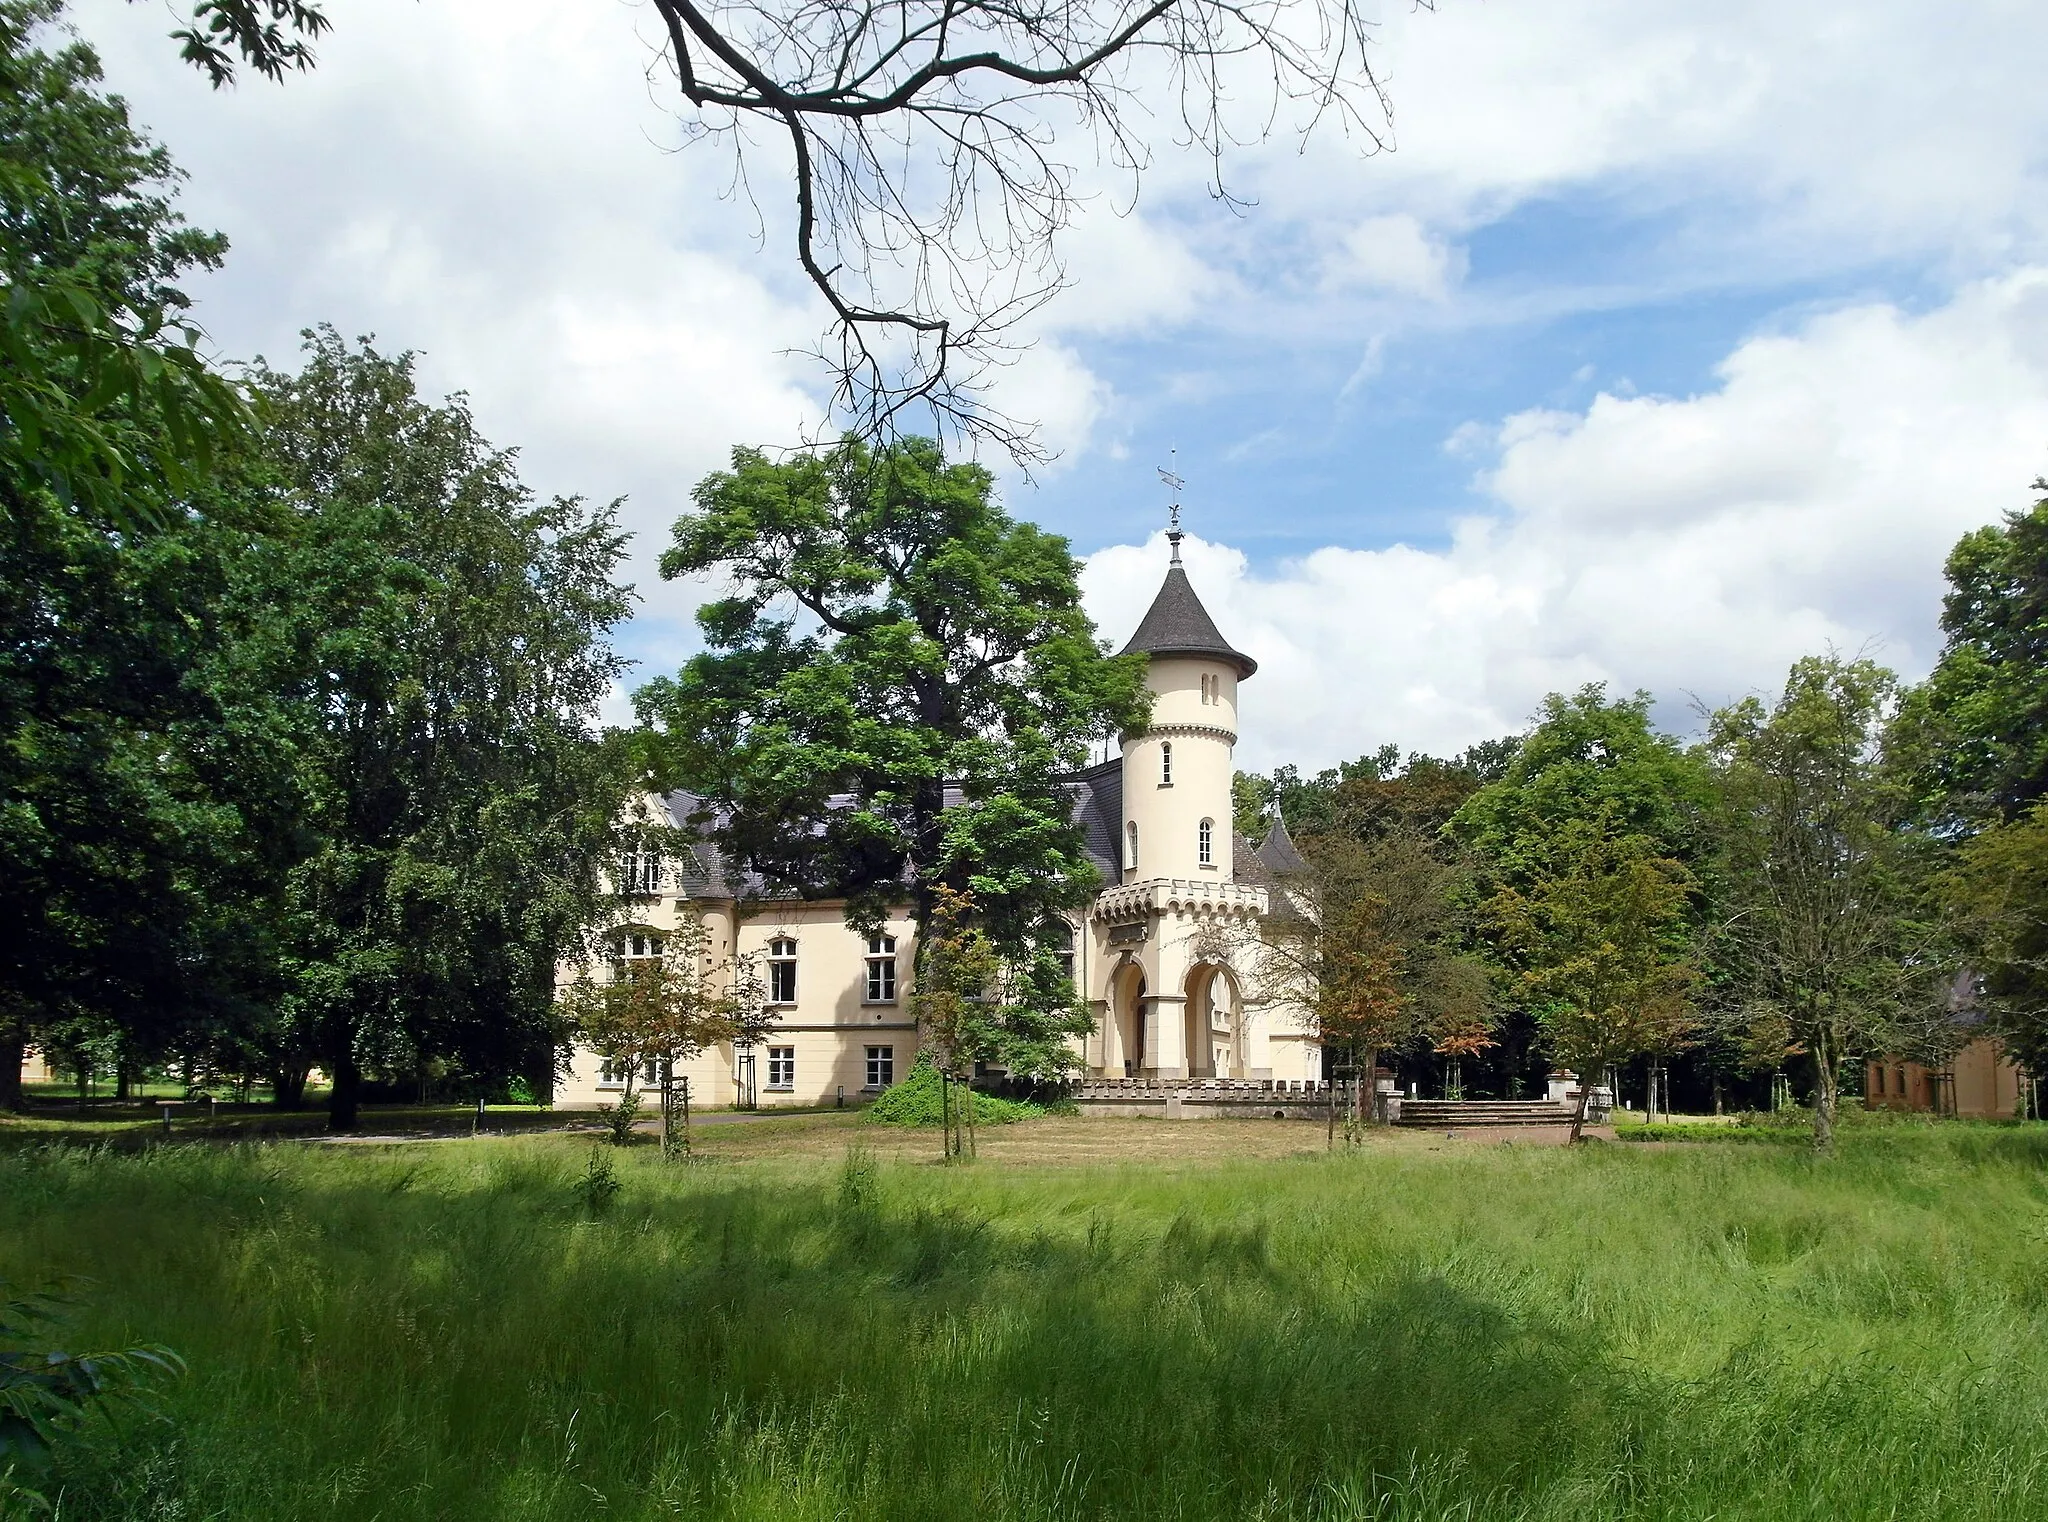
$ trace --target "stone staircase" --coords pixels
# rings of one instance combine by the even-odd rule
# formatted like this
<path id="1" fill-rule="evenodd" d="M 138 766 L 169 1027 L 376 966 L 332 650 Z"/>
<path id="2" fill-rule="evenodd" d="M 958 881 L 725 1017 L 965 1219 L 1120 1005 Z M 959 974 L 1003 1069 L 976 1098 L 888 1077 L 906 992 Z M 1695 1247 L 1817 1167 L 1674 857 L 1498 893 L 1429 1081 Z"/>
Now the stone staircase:
<path id="1" fill-rule="evenodd" d="M 1448 1130 L 1489 1127 L 1534 1126 L 1569 1126 L 1575 1106 L 1555 1100 L 1507 1101 L 1477 1100 L 1457 1101 L 1402 1099 L 1396 1124 L 1400 1126 Z"/>

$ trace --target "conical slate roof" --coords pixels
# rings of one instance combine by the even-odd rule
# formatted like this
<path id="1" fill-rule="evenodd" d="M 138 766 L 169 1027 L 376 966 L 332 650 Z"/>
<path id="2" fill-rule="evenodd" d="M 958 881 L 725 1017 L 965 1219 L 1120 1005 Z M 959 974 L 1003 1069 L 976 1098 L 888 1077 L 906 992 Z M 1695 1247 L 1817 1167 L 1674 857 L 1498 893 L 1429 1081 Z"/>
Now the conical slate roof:
<path id="1" fill-rule="evenodd" d="M 1258 669 L 1255 661 L 1230 646 L 1217 629 L 1191 585 L 1181 565 L 1173 563 L 1156 598 L 1122 653 L 1144 652 L 1156 656 L 1214 657 L 1229 661 L 1237 667 L 1240 677 L 1249 677 Z"/>
<path id="2" fill-rule="evenodd" d="M 1309 867 L 1290 837 L 1281 815 L 1276 811 L 1272 826 L 1265 840 L 1257 847 L 1256 856 L 1278 878 L 1307 872 Z"/>

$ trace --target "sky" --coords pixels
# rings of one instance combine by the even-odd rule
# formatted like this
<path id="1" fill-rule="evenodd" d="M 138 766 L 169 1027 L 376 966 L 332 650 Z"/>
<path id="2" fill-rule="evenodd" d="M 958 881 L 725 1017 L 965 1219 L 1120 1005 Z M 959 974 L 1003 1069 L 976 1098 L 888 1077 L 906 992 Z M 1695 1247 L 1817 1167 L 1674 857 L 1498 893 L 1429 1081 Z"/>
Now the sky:
<path id="1" fill-rule="evenodd" d="M 1164 573 L 1165 464 L 1184 477 L 1188 572 L 1224 632 L 1262 666 L 1241 695 L 1241 766 L 1322 768 L 1386 745 L 1443 755 L 1524 725 L 1545 694 L 1594 682 L 1655 694 L 1660 721 L 1684 733 L 1701 708 L 1777 687 L 1800 655 L 1867 652 L 1917 679 L 1938 653 L 1942 558 L 1960 535 L 2028 502 L 2048 458 L 2048 15 L 2039 1 L 1447 0 L 1413 10 L 1396 0 L 1381 14 L 1373 62 L 1392 99 L 1395 151 L 1368 156 L 1336 133 L 1248 144 L 1226 169 L 1241 209 L 1208 195 L 1201 165 L 1163 137 L 1135 205 L 1102 185 L 1059 246 L 1072 284 L 1035 319 L 1030 352 L 997 382 L 997 405 L 1038 422 L 1057 459 L 1031 479 L 1002 471 L 1005 506 L 1071 538 L 1100 632 L 1120 645 Z M 177 57 L 163 0 L 73 0 L 73 24 L 102 54 L 109 82 L 187 173 L 185 212 L 232 241 L 226 269 L 193 283 L 200 319 L 223 355 L 288 364 L 314 322 L 416 352 L 430 393 L 466 392 L 488 437 L 515 447 L 536 490 L 624 500 L 640 611 L 619 638 L 641 681 L 688 658 L 701 585 L 661 582 L 652 566 L 695 482 L 740 444 L 787 445 L 817 423 L 821 376 L 793 352 L 816 340 L 822 311 L 717 154 L 687 143 L 653 60 L 654 14 L 642 0 L 337 0 L 312 73 L 215 92 Z"/>

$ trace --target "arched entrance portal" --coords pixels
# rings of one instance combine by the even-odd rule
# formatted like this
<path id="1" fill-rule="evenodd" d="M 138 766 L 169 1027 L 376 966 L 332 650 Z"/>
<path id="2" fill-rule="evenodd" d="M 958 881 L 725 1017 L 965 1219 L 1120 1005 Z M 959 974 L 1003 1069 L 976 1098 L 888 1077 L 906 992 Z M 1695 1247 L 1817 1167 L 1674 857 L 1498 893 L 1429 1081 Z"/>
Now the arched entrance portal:
<path id="1" fill-rule="evenodd" d="M 1106 1033 L 1109 1049 L 1105 1054 L 1105 1068 L 1111 1075 L 1136 1076 L 1142 1071 L 1145 1059 L 1145 1006 L 1146 982 L 1142 966 L 1128 958 L 1112 975 L 1109 987 L 1110 1013 Z"/>
<path id="2" fill-rule="evenodd" d="M 1190 972 L 1186 986 L 1184 1039 L 1189 1077 L 1240 1078 L 1246 1076 L 1241 999 L 1229 969 L 1219 964 L 1200 964 Z"/>

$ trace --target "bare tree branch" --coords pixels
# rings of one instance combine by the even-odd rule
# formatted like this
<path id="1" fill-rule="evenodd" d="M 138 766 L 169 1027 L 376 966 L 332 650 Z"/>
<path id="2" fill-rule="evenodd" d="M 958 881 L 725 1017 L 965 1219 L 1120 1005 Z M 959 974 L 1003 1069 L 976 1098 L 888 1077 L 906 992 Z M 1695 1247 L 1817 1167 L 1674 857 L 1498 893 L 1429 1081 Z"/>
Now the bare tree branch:
<path id="1" fill-rule="evenodd" d="M 1167 91 L 1177 100 L 1180 139 L 1209 158 L 1213 194 L 1237 205 L 1222 176 L 1226 151 L 1269 136 L 1292 108 L 1305 135 L 1333 117 L 1371 153 L 1391 146 L 1391 107 L 1365 56 L 1372 26 L 1359 0 L 652 0 L 665 28 L 664 58 L 684 99 L 686 131 L 728 144 L 747 183 L 748 121 L 770 125 L 792 155 L 797 262 L 828 305 L 832 324 L 817 354 L 833 375 L 832 421 L 877 439 L 910 427 L 943 438 L 999 444 L 1025 467 L 1046 457 L 1031 424 L 998 413 L 986 399 L 993 372 L 1020 353 L 1019 326 L 1066 283 L 1053 246 L 1079 201 L 1068 132 L 1136 183 L 1151 160 L 1143 127 Z M 1240 138 L 1226 118 L 1247 106 L 1259 116 L 1257 131 Z"/>

